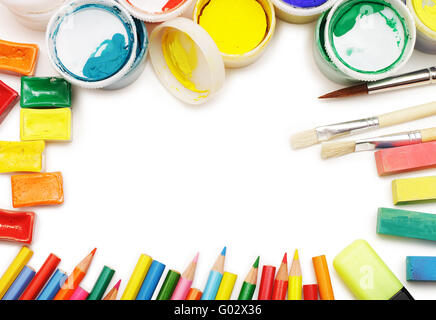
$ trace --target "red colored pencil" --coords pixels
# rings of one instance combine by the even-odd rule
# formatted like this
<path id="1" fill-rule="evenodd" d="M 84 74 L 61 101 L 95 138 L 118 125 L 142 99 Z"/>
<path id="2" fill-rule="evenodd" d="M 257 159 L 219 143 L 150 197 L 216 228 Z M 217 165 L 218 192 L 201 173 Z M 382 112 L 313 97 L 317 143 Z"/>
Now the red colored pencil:
<path id="1" fill-rule="evenodd" d="M 303 286 L 304 300 L 318 300 L 318 285 L 316 284 L 308 284 L 310 285 L 305 285 Z"/>
<path id="2" fill-rule="evenodd" d="M 38 295 L 57 267 L 61 260 L 60 258 L 53 254 L 50 254 L 46 260 L 27 287 L 19 299 L 20 300 L 34 300 Z"/>
<path id="3" fill-rule="evenodd" d="M 108 293 L 103 299 L 104 300 L 116 300 L 117 298 L 118 293 L 121 281 L 120 279 L 115 285 Z"/>
<path id="4" fill-rule="evenodd" d="M 263 266 L 258 296 L 258 300 L 271 300 L 272 296 L 273 287 L 276 268 L 277 267 L 271 266 Z"/>
<path id="5" fill-rule="evenodd" d="M 54 300 L 69 300 L 85 276 L 94 256 L 96 249 L 94 249 L 91 253 L 80 262 L 73 271 L 62 286 L 54 298 Z"/>
<path id="6" fill-rule="evenodd" d="M 288 283 L 288 272 L 287 259 L 287 255 L 285 252 L 283 259 L 276 276 L 274 283 L 273 292 L 271 300 L 285 300 L 286 298 Z"/>

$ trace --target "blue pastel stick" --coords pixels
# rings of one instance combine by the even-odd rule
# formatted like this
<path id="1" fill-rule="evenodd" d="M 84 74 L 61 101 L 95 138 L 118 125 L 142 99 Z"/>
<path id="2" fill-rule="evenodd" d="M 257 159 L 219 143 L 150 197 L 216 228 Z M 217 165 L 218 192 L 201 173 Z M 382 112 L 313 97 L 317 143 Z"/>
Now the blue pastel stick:
<path id="1" fill-rule="evenodd" d="M 209 275 L 206 286 L 203 293 L 201 300 L 215 300 L 223 275 L 219 272 L 214 270 L 212 270 Z"/>
<path id="2" fill-rule="evenodd" d="M 436 281 L 436 257 L 426 256 L 407 256 L 406 261 L 406 277 L 408 281 Z"/>
<path id="3" fill-rule="evenodd" d="M 36 300 L 53 300 L 53 299 L 67 278 L 67 274 L 64 272 L 57 269 L 56 271 L 47 283 L 46 285 Z"/>
<path id="4" fill-rule="evenodd" d="M 33 269 L 27 266 L 25 266 L 12 284 L 9 288 L 5 295 L 3 296 L 2 300 L 18 300 L 19 298 L 27 287 L 31 280 L 32 280 L 36 273 Z"/>
<path id="5" fill-rule="evenodd" d="M 136 300 L 151 300 L 156 288 L 165 269 L 165 265 L 158 261 L 154 260 L 151 265 L 144 281 L 136 298 Z"/>

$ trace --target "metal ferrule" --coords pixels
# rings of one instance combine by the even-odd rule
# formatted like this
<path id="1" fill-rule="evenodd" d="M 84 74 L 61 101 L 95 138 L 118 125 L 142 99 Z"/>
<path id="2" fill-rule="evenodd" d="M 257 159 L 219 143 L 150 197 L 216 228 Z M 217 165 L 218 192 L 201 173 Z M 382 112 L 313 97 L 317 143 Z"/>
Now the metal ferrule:
<path id="1" fill-rule="evenodd" d="M 394 77 L 388 78 L 380 81 L 372 82 L 367 84 L 369 94 L 379 92 L 390 91 L 400 89 L 407 87 L 413 87 L 425 85 L 430 84 L 436 84 L 436 67 L 432 67 L 430 68 L 421 70 Z"/>
<path id="2" fill-rule="evenodd" d="M 317 133 L 318 141 L 327 141 L 337 137 L 351 135 L 360 132 L 366 131 L 375 128 L 379 127 L 379 122 L 378 117 L 372 117 L 370 118 L 362 119 L 340 123 L 324 126 L 319 127 L 315 129 Z"/>
<path id="3" fill-rule="evenodd" d="M 364 139 L 356 141 L 355 152 L 363 151 L 368 151 L 377 149 L 386 148 L 398 147 L 408 145 L 417 144 L 422 142 L 422 136 L 420 131 L 411 131 L 413 132 L 408 132 L 391 135 L 383 136 L 375 138 Z"/>

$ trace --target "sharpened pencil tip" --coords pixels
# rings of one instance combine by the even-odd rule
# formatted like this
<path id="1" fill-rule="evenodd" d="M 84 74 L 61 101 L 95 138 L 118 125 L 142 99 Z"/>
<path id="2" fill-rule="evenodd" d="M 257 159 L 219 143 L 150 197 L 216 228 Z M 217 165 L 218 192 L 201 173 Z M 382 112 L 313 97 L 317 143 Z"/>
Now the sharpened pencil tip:
<path id="1" fill-rule="evenodd" d="M 91 251 L 90 255 L 94 256 L 96 252 L 97 248 L 95 248 Z"/>
<path id="2" fill-rule="evenodd" d="M 114 288 L 117 290 L 119 290 L 119 289 L 121 283 L 121 279 L 115 284 Z"/>
<path id="3" fill-rule="evenodd" d="M 282 263 L 286 263 L 287 265 L 287 253 L 285 253 L 282 260 Z"/>
<path id="4" fill-rule="evenodd" d="M 222 251 L 221 254 L 223 256 L 227 255 L 226 254 L 226 246 L 225 246 Z"/>
<path id="5" fill-rule="evenodd" d="M 253 265 L 253 268 L 257 269 L 259 266 L 260 257 L 259 255 Z"/>
<path id="6" fill-rule="evenodd" d="M 299 260 L 299 258 L 298 249 L 295 250 L 293 261 L 294 260 Z"/>
<path id="7" fill-rule="evenodd" d="M 194 263 L 196 263 L 198 262 L 199 255 L 199 252 L 198 251 L 193 260 Z"/>

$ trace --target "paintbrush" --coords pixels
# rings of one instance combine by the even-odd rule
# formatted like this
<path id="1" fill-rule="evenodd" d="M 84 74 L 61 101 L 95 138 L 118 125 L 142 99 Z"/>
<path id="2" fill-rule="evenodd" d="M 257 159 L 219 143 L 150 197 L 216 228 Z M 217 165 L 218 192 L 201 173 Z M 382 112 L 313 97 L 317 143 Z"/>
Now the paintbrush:
<path id="1" fill-rule="evenodd" d="M 427 85 L 432 84 L 436 84 L 436 67 L 429 68 L 409 73 L 393 77 L 378 81 L 361 84 L 338 90 L 319 97 L 319 99 L 341 98 L 362 95 L 371 94 L 396 90 L 406 88 Z"/>
<path id="2" fill-rule="evenodd" d="M 418 130 L 394 134 L 371 138 L 352 141 L 330 142 L 322 144 L 322 148 L 321 155 L 323 159 L 337 157 L 356 152 L 365 151 L 369 151 L 377 149 L 399 147 L 409 145 L 422 143 L 436 140 L 436 128 L 432 128 L 428 129 Z"/>
<path id="3" fill-rule="evenodd" d="M 377 116 L 345 122 L 324 126 L 298 133 L 292 136 L 291 140 L 291 144 L 294 149 L 299 149 L 336 138 L 362 132 L 391 126 L 431 116 L 436 115 L 436 102 L 432 102 L 430 103 L 408 108 Z"/>

